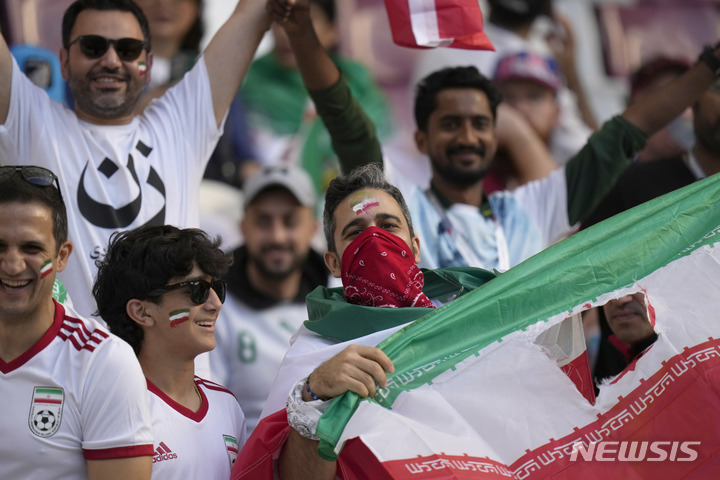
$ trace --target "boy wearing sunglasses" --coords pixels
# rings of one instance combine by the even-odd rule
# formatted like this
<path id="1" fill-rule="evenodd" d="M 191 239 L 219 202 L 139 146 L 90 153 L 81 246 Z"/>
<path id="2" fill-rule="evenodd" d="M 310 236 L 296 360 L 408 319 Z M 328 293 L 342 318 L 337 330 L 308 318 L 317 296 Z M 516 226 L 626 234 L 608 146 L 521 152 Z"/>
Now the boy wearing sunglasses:
<path id="1" fill-rule="evenodd" d="M 181 229 L 171 226 L 150 226 L 112 235 L 105 258 L 98 265 L 98 273 L 93 290 L 99 313 L 114 333 L 126 341 L 133 347 L 147 380 L 154 437 L 153 479 L 201 478 L 206 479 L 227 479 L 239 450 L 245 442 L 246 430 L 244 414 L 232 393 L 216 384 L 195 376 L 194 361 L 196 356 L 216 348 L 215 325 L 225 297 L 225 283 L 219 279 L 227 270 L 231 260 L 219 247 L 220 240 L 212 241 L 203 231 L 196 229 Z"/>
<path id="2" fill-rule="evenodd" d="M 68 239 L 66 210 L 54 174 L 44 168 L 32 166 L 0 166 L 0 395 L 3 407 L 0 417 L 0 455 L 3 478 L 127 479 L 149 479 L 151 474 L 152 436 L 146 390 L 141 369 L 130 348 L 96 320 L 81 317 L 70 307 L 53 300 L 53 286 L 56 274 L 64 269 L 74 247 Z"/>
<path id="3" fill-rule="evenodd" d="M 62 23 L 61 70 L 74 98 L 74 112 L 53 101 L 27 79 L 13 59 L 4 38 L 0 40 L 0 164 L 10 159 L 19 164 L 37 163 L 56 172 L 68 202 L 70 235 L 75 241 L 76 252 L 63 275 L 73 287 L 70 293 L 79 312 L 89 316 L 96 310 L 91 292 L 96 260 L 103 257 L 110 234 L 117 230 L 133 229 L 146 224 L 192 226 L 199 224 L 198 191 L 206 164 L 222 131 L 221 124 L 263 34 L 269 26 L 264 1 L 240 0 L 233 13 L 186 76 L 140 115 L 135 114 L 137 104 L 151 76 L 153 59 L 148 23 L 140 8 L 131 0 L 77 0 L 66 10 Z"/>

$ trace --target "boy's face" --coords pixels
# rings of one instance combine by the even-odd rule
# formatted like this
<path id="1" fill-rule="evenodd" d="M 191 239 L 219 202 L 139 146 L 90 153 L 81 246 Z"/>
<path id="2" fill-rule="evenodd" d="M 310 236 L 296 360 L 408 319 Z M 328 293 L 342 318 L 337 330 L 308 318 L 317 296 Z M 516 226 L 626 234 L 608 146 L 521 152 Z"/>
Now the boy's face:
<path id="1" fill-rule="evenodd" d="M 143 345 L 152 343 L 152 348 L 161 348 L 174 358 L 181 358 L 185 360 L 194 359 L 197 355 L 214 349 L 216 345 L 215 332 L 215 323 L 223 304 L 214 290 L 210 289 L 207 301 L 199 305 L 194 303 L 190 297 L 190 286 L 163 293 L 158 304 L 147 301 L 144 302 L 148 317 L 152 318 L 152 325 L 144 329 L 145 339 Z M 166 284 L 171 285 L 192 280 L 204 280 L 209 282 L 213 279 L 201 270 L 196 263 L 191 272 L 183 276 L 171 277 Z"/>
<path id="2" fill-rule="evenodd" d="M 336 252 L 325 252 L 325 261 L 332 274 L 339 279 L 341 275 L 341 261 L 344 251 L 353 240 L 368 227 L 374 226 L 382 229 L 401 238 L 413 251 L 416 264 L 420 261 L 420 242 L 417 236 L 411 237 L 409 227 L 400 207 L 393 197 L 382 190 L 368 189 L 353 192 L 340 203 L 334 213 L 336 225 L 334 235 Z"/>

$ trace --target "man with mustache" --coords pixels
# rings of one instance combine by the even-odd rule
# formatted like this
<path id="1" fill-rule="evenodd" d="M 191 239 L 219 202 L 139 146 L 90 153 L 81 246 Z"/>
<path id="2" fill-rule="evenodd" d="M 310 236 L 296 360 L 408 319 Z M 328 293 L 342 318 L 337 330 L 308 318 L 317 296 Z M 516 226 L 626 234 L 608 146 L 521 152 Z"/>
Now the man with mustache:
<path id="1" fill-rule="evenodd" d="M 62 276 L 74 288 L 69 292 L 76 309 L 87 317 L 95 312 L 95 303 L 90 292 L 96 270 L 95 261 L 103 258 L 110 235 L 117 230 L 164 224 L 193 227 L 199 223 L 198 193 L 205 166 L 221 134 L 224 117 L 249 65 L 256 47 L 269 25 L 263 2 L 241 0 L 187 75 L 139 115 L 135 113 L 141 94 L 151 78 L 153 59 L 148 23 L 144 14 L 132 0 L 76 0 L 66 11 L 63 18 L 62 47 L 59 53 L 63 77 L 68 83 L 74 99 L 74 112 L 53 101 L 25 77 L 11 55 L 5 40 L 0 38 L 0 163 L 39 164 L 56 172 L 68 202 L 70 236 L 75 244 L 76 252 Z"/>
<path id="2" fill-rule="evenodd" d="M 648 310 L 646 306 L 646 297 L 641 291 L 608 301 L 602 308 L 602 315 L 606 321 L 612 334 L 608 338 L 608 342 L 614 352 L 615 366 L 608 357 L 599 372 L 596 366 L 595 374 L 598 380 L 619 374 L 623 369 L 637 358 L 654 343 L 658 336 L 648 317 Z"/>
<path id="3" fill-rule="evenodd" d="M 314 210 L 316 204 L 315 191 L 309 175 L 297 166 L 265 166 L 246 180 L 243 191 L 245 209 L 240 228 L 245 244 L 233 252 L 234 261 L 227 275 L 228 297 L 223 309 L 223 320 L 217 324 L 217 346 L 210 354 L 211 369 L 216 380 L 235 394 L 246 416 L 249 434 L 255 428 L 279 366 L 290 343 L 290 338 L 307 317 L 305 298 L 316 286 L 328 286 L 329 273 L 320 254 L 313 249 L 311 244 L 318 225 Z"/>

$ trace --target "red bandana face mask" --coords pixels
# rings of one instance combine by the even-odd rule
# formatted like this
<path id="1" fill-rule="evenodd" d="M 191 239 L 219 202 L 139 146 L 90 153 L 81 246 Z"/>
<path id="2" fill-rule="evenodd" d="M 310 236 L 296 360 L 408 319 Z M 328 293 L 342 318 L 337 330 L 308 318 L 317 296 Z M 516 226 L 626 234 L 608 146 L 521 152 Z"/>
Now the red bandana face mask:
<path id="1" fill-rule="evenodd" d="M 357 305 L 394 308 L 403 307 L 418 307 L 435 308 L 428 298 L 422 291 L 424 280 L 423 274 L 415 262 L 413 252 L 402 239 L 377 227 L 368 227 L 346 249 L 342 257 L 341 270 L 345 296 L 348 302 Z"/>

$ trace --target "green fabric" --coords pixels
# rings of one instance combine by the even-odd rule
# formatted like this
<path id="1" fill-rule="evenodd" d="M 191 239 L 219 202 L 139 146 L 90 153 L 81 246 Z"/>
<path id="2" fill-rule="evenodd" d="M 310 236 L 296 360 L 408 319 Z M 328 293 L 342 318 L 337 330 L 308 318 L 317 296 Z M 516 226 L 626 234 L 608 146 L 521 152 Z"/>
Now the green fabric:
<path id="1" fill-rule="evenodd" d="M 424 316 L 432 314 L 438 310 L 418 307 L 396 308 L 367 307 L 346 303 L 342 287 L 332 288 L 318 287 L 306 297 L 309 320 L 304 325 L 311 331 L 340 342 L 344 342 L 390 328 L 414 321 Z M 465 267 L 458 267 L 434 270 L 423 270 L 425 277 L 425 285 L 422 291 L 431 299 L 437 299 L 444 303 L 455 297 L 461 297 L 495 277 L 494 273 L 485 270 Z"/>
<path id="2" fill-rule="evenodd" d="M 378 345 L 394 363 L 395 371 L 388 380 L 395 385 L 374 398 L 362 400 L 355 394 L 349 392 L 333 400 L 318 424 L 318 434 L 321 438 L 319 454 L 328 460 L 336 457 L 333 451 L 347 422 L 361 401 L 372 401 L 389 408 L 400 393 L 430 383 L 440 374 L 454 368 L 466 358 L 511 333 L 559 315 L 566 316 L 574 308 L 603 294 L 630 285 L 673 261 L 717 240 L 720 229 L 720 175 L 715 175 L 629 210 L 585 230 L 545 250 L 476 289 L 397 332 Z"/>
<path id="3" fill-rule="evenodd" d="M 283 67 L 272 52 L 258 58 L 252 63 L 240 91 L 247 109 L 249 123 L 254 127 L 268 130 L 279 136 L 299 135 L 302 139 L 301 164 L 313 178 L 318 193 L 322 194 L 332 178 L 338 174 L 340 169 L 329 135 L 319 116 L 311 121 L 305 118 L 309 95 L 305 87 L 299 69 Z M 334 62 L 342 72 L 350 90 L 372 122 L 363 119 L 359 130 L 336 128 L 336 132 L 347 137 L 350 144 L 356 143 L 359 135 L 365 135 L 368 127 L 376 144 L 375 127 L 384 136 L 391 132 L 392 124 L 386 100 L 366 69 L 354 61 L 333 57 Z M 350 155 L 348 161 L 355 162 L 361 153 L 358 146 L 340 147 L 337 156 Z M 336 116 L 328 124 L 348 125 Z M 336 146 L 344 144 L 344 139 L 338 138 L 334 140 Z M 349 99 L 339 98 L 345 104 Z"/>
<path id="4" fill-rule="evenodd" d="M 309 91 L 310 95 L 325 126 L 332 140 L 332 146 L 340 161 L 342 173 L 348 173 L 357 167 L 369 163 L 377 163 L 382 166 L 382 152 L 374 123 L 365 112 L 358 101 L 351 93 L 347 86 L 344 74 L 334 85 L 323 90 Z"/>
<path id="5" fill-rule="evenodd" d="M 621 173 L 629 166 L 632 156 L 646 146 L 647 135 L 622 116 L 615 116 L 603 125 L 601 129 L 593 134 L 585 145 L 568 163 L 565 168 L 567 187 L 568 209 L 569 224 L 573 225 L 591 213 L 603 198 L 610 190 Z"/>
<path id="6" fill-rule="evenodd" d="M 68 293 L 64 284 L 61 280 L 56 277 L 53 284 L 52 297 L 59 303 L 63 303 L 67 302 L 68 298 Z"/>

